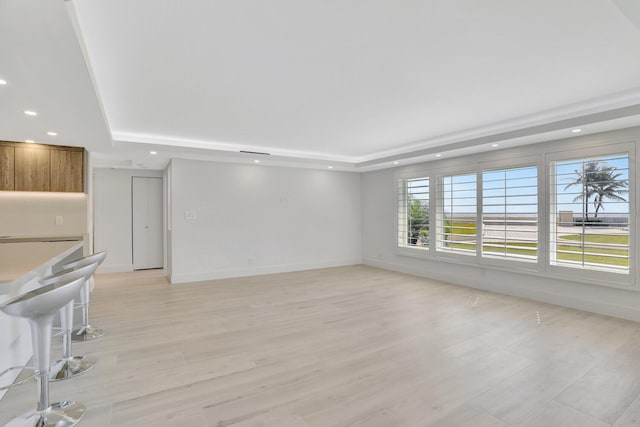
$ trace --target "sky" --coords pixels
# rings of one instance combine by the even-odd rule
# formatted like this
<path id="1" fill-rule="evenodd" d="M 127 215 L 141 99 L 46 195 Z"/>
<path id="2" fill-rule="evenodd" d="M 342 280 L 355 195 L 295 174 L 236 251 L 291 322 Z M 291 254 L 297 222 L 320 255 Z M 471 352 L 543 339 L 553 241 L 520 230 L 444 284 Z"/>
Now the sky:
<path id="1" fill-rule="evenodd" d="M 531 166 L 504 170 L 483 171 L 482 175 L 483 215 L 510 215 L 533 216 L 537 215 L 537 166 Z M 556 201 L 556 211 L 571 211 L 578 217 L 583 216 L 584 204 L 580 199 L 574 202 L 574 198 L 582 192 L 580 185 L 565 189 L 566 185 L 577 180 L 576 170 L 582 170 L 584 164 L 596 159 L 616 168 L 616 172 L 620 174 L 619 179 L 629 180 L 629 159 L 627 154 L 553 162 L 551 170 L 556 173 L 556 184 L 552 186 L 551 197 Z M 477 175 L 473 173 L 443 177 L 441 192 L 444 210 L 448 215 L 475 216 L 477 199 Z M 629 203 L 606 199 L 597 217 L 629 215 Z M 408 180 L 408 190 L 414 200 L 419 199 L 429 203 L 428 179 Z M 592 202 L 589 206 L 589 212 L 593 214 L 594 208 Z M 628 199 L 627 193 L 623 198 Z"/>

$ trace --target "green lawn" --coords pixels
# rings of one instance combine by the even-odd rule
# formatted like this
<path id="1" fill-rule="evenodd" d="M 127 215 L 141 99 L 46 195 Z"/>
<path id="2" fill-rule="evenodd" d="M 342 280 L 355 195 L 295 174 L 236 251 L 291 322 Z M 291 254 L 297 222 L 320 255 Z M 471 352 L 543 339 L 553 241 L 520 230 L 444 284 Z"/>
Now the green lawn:
<path id="1" fill-rule="evenodd" d="M 617 266 L 623 266 L 628 267 L 629 263 L 628 258 L 616 258 L 605 256 L 603 255 L 615 255 L 628 256 L 628 250 L 600 249 L 602 248 L 595 249 L 587 247 L 584 250 L 584 263 L 590 263 Z M 582 254 L 564 253 L 558 253 L 558 260 L 574 261 L 581 262 L 582 260 Z M 559 245 L 558 248 L 559 251 L 577 251 L 581 249 L 580 247 Z"/>
<path id="2" fill-rule="evenodd" d="M 476 235 L 476 224 L 472 222 L 467 223 L 465 222 L 457 222 L 445 221 L 445 234 L 470 235 Z"/>
<path id="3" fill-rule="evenodd" d="M 534 257 L 538 256 L 537 255 L 537 243 L 510 242 L 508 241 L 506 245 L 511 247 L 506 248 L 506 253 L 511 254 L 526 255 Z M 491 254 L 505 254 L 505 248 L 496 247 L 497 244 L 493 244 L 493 247 L 485 244 L 482 251 Z M 532 248 L 535 250 L 529 249 L 519 249 L 516 247 L 528 248 Z"/>
<path id="4" fill-rule="evenodd" d="M 629 262 L 628 258 L 629 252 L 627 248 L 616 248 L 600 247 L 596 244 L 611 244 L 628 245 L 629 239 L 628 235 L 614 235 L 586 234 L 584 239 L 586 246 L 581 245 L 561 244 L 557 246 L 558 253 L 557 258 L 562 261 L 570 261 L 583 262 L 583 257 L 582 253 L 564 253 L 567 252 L 584 252 L 584 262 L 604 265 L 629 267 Z M 537 248 L 537 243 L 507 242 L 510 247 L 506 249 L 506 254 L 515 254 L 537 256 L 537 251 L 516 248 L 518 247 Z M 477 245 L 469 243 L 451 243 L 449 247 L 468 250 L 475 251 Z M 488 254 L 505 254 L 505 249 L 498 247 L 485 245 L 484 244 L 483 251 Z M 577 242 L 581 242 L 582 236 L 577 234 L 575 235 L 569 235 L 560 237 L 560 239 Z M 622 256 L 627 258 L 615 258 L 606 255 Z M 596 245 L 589 245 L 591 243 Z"/>
<path id="5" fill-rule="evenodd" d="M 587 234 L 582 235 L 578 234 L 559 236 L 559 240 L 582 242 L 584 238 L 585 246 L 561 245 L 557 246 L 559 251 L 581 251 L 584 247 L 584 262 L 616 266 L 629 266 L 629 262 L 628 258 L 612 258 L 605 255 L 611 255 L 628 257 L 630 251 L 626 248 L 597 247 L 598 244 L 624 245 L 628 247 L 629 241 L 629 235 L 623 235 Z M 578 261 L 582 260 L 582 254 L 573 254 L 562 253 L 558 254 L 560 260 Z"/>
<path id="6" fill-rule="evenodd" d="M 537 246 L 535 243 L 509 242 L 507 244 L 510 248 L 506 248 L 506 252 L 510 254 L 528 255 L 533 257 L 537 256 L 537 250 L 525 249 L 519 249 L 515 246 L 531 248 L 536 248 Z M 497 247 L 497 243 L 489 245 L 485 244 L 482 251 L 491 254 L 504 254 L 505 250 L 504 248 Z M 447 246 L 449 247 L 474 251 L 476 250 L 476 245 L 469 243 L 454 243 Z"/>
<path id="7" fill-rule="evenodd" d="M 628 245 L 629 241 L 629 235 L 615 235 L 593 234 L 584 234 L 584 241 L 590 243 L 596 243 L 615 244 Z M 570 235 L 559 236 L 560 239 L 575 241 L 582 241 L 582 234 L 574 234 Z"/>

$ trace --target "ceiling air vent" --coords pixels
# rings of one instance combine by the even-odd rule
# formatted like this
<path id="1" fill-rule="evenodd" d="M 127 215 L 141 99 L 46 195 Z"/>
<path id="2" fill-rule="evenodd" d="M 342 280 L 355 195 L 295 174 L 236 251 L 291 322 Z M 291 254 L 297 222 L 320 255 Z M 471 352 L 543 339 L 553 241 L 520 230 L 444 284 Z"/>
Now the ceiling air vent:
<path id="1" fill-rule="evenodd" d="M 262 155 L 270 155 L 270 153 L 262 152 L 248 151 L 240 150 L 241 153 L 253 154 Z"/>

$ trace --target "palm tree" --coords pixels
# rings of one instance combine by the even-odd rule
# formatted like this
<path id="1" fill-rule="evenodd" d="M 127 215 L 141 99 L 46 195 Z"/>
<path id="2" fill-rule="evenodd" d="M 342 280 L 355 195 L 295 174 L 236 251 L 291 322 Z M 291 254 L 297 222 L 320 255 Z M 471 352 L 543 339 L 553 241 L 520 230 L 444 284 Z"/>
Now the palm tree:
<path id="1" fill-rule="evenodd" d="M 597 160 L 585 162 L 582 170 L 575 170 L 576 180 L 566 185 L 564 189 L 566 190 L 574 186 L 578 186 L 582 188 L 582 192 L 573 199 L 574 202 L 582 200 L 585 207 L 585 220 L 589 221 L 589 207 L 590 199 L 594 197 L 593 204 L 595 209 L 594 218 L 597 218 L 598 213 L 601 209 L 604 210 L 604 203 L 605 199 L 627 201 L 622 195 L 628 192 L 628 180 L 620 179 L 621 173 L 616 173 L 617 168 Z"/>
<path id="2" fill-rule="evenodd" d="M 605 198 L 624 202 L 628 201 L 621 195 L 628 193 L 628 180 L 620 179 L 621 173 L 615 173 L 616 168 L 605 164 L 602 168 L 600 174 L 600 181 L 595 183 L 594 184 L 595 195 L 594 202 L 595 211 L 594 216 L 596 218 L 600 209 L 604 210 L 603 202 Z"/>

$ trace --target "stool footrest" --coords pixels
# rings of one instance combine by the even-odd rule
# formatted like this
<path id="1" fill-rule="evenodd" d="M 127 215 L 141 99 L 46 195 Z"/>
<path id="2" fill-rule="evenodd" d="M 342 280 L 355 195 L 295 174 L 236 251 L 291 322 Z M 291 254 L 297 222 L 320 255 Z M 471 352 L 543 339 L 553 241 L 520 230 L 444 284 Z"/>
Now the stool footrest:
<path id="1" fill-rule="evenodd" d="M 37 374 L 33 374 L 20 380 L 6 386 L 0 387 L 0 391 L 6 390 L 13 387 L 26 383 L 26 382 L 35 378 Z M 20 369 L 25 369 L 34 370 L 33 366 L 24 365 L 22 366 L 16 366 L 10 367 L 6 369 L 0 373 L 0 377 L 5 375 L 12 371 Z"/>
<path id="2" fill-rule="evenodd" d="M 96 363 L 96 359 L 88 356 L 80 355 L 56 361 L 51 367 L 49 373 L 49 381 L 58 381 L 72 378 L 85 372 L 93 368 L 94 364 Z"/>
<path id="3" fill-rule="evenodd" d="M 30 411 L 10 421 L 6 426 L 15 427 L 25 427 L 29 426 L 46 427 L 72 427 L 78 423 L 85 413 L 86 409 L 85 405 L 72 401 L 63 401 L 51 404 L 45 411 Z"/>
<path id="4" fill-rule="evenodd" d="M 103 336 L 105 334 L 104 330 L 91 327 L 92 326 L 87 326 L 79 328 L 73 331 L 71 337 L 73 342 L 91 341 Z"/>

